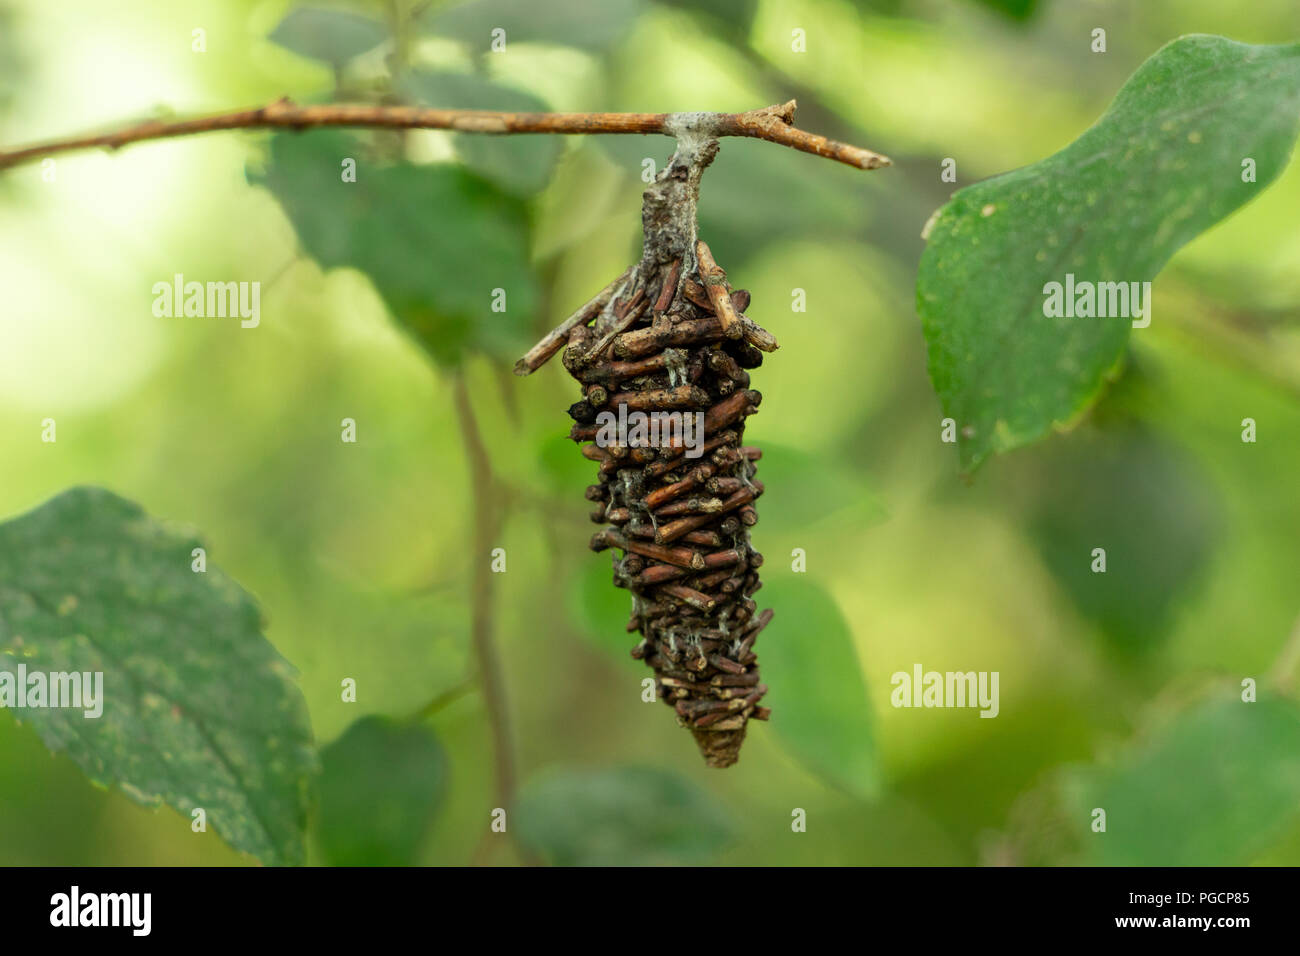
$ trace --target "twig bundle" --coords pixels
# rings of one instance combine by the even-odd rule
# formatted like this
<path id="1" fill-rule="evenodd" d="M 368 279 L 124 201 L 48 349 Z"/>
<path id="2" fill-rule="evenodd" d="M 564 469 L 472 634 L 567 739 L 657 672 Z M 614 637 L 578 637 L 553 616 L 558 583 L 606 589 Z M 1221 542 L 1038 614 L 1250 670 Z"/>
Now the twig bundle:
<path id="1" fill-rule="evenodd" d="M 698 242 L 689 275 L 683 258 L 645 277 L 635 270 L 604 301 L 592 300 L 609 318 L 607 330 L 578 323 L 569 332 L 563 364 L 582 386 L 583 398 L 568 410 L 575 422 L 570 435 L 598 465 L 598 483 L 587 488 L 587 498 L 597 503 L 591 520 L 607 526 L 590 540 L 593 551 L 611 550 L 615 585 L 633 593 L 633 612 L 627 628 L 643 635 L 632 654 L 654 668 L 658 697 L 674 709 L 679 723 L 691 729 L 709 766 L 727 767 L 736 761 L 749 719 L 767 719 L 769 711 L 758 703 L 768 688 L 760 681 L 754 643 L 772 612 L 759 613 L 755 600 L 762 556 L 750 546 L 749 531 L 758 518 L 753 503 L 764 491 L 755 474 L 760 451 L 744 443 L 745 418 L 757 411 L 762 395 L 750 388 L 750 372 L 777 343 L 744 315 L 750 295 L 731 289 L 704 242 Z M 625 412 L 699 414 L 704 428 L 688 443 L 678 434 L 602 443 L 621 405 Z"/>
<path id="2" fill-rule="evenodd" d="M 568 409 L 575 422 L 570 437 L 581 444 L 584 457 L 598 463 L 598 482 L 586 488 L 586 497 L 597 504 L 591 520 L 606 526 L 590 540 L 593 551 L 611 550 L 615 585 L 633 593 L 633 612 L 626 628 L 643 636 L 631 653 L 655 670 L 657 697 L 673 708 L 680 724 L 690 728 L 709 766 L 725 767 L 735 763 L 750 719 L 768 719 L 753 645 L 773 612 L 758 613 L 756 601 L 762 556 L 750 546 L 749 529 L 758 521 L 754 503 L 764 490 L 755 476 L 759 450 L 744 443 L 745 419 L 757 411 L 762 395 L 750 388 L 750 373 L 778 343 L 745 315 L 750 293 L 732 289 L 708 246 L 697 238 L 696 212 L 701 175 L 719 150 L 712 117 L 683 115 L 675 127 L 678 150 L 643 196 L 643 258 L 540 341 L 515 365 L 517 374 L 528 375 L 564 348 L 563 365 L 581 385 L 582 398 Z M 650 428 L 625 427 L 633 415 Z"/>

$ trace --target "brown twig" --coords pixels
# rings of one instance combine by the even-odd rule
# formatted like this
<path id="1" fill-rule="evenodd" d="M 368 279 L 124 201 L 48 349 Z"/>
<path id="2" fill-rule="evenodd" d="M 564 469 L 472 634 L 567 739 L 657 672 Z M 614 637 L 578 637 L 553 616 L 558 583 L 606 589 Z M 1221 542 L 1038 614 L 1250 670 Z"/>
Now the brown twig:
<path id="1" fill-rule="evenodd" d="M 638 300 L 634 306 L 624 315 L 618 318 L 618 322 L 588 351 L 583 354 L 583 363 L 597 360 L 611 341 L 634 324 L 646 310 L 648 302 Z M 516 373 L 519 374 L 519 363 L 516 363 Z M 638 290 L 638 296 L 642 296 L 642 291 Z"/>
<path id="2" fill-rule="evenodd" d="M 707 244 L 702 239 L 696 242 L 696 248 L 700 275 L 705 284 L 706 295 L 720 323 L 723 336 L 727 338 L 741 338 L 744 330 L 732 304 L 725 273 L 716 263 Z"/>
<path id="3" fill-rule="evenodd" d="M 553 330 L 516 362 L 515 374 L 526 375 L 535 370 L 561 350 L 568 341 L 569 334 L 573 328 L 589 323 L 608 303 L 620 287 L 632 273 L 634 268 L 630 266 L 623 274 L 613 281 Z"/>
<path id="4" fill-rule="evenodd" d="M 761 139 L 868 170 L 890 165 L 890 159 L 870 150 L 835 141 L 793 127 L 795 101 L 742 113 L 532 113 L 343 103 L 301 106 L 284 97 L 264 107 L 182 120 L 152 120 L 108 133 L 72 137 L 0 152 L 0 170 L 59 153 L 95 148 L 119 149 L 132 143 L 231 129 L 283 128 L 298 130 L 325 127 L 361 127 L 399 129 L 443 129 L 471 133 L 508 134 L 659 134 L 677 136 L 691 131 L 714 137 L 732 136 Z"/>

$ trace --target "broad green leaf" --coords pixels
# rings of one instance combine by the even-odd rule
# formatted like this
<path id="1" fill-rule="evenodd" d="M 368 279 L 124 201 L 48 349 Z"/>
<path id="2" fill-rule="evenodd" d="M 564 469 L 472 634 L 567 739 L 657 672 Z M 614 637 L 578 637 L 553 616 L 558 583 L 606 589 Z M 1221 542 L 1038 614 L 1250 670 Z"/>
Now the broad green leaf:
<path id="1" fill-rule="evenodd" d="M 372 49 L 389 37 L 388 28 L 381 22 L 342 10 L 300 7 L 290 12 L 268 37 L 271 41 L 302 56 L 327 62 L 338 68 L 354 57 Z"/>
<path id="2" fill-rule="evenodd" d="M 947 414 L 959 423 L 961 467 L 969 472 L 991 453 L 1012 449 L 1072 423 L 1093 402 L 1120 359 L 1130 334 L 1131 318 L 1048 318 L 1044 313 L 1046 283 L 1066 281 L 1067 274 L 1091 283 L 1151 281 L 1177 249 L 1254 197 L 1283 171 L 1300 127 L 1300 46 L 1249 46 L 1218 37 L 1189 36 L 1167 45 L 1138 69 L 1099 123 L 1061 152 L 1034 165 L 959 191 L 933 222 L 918 274 L 917 301 L 929 350 L 930 375 Z M 1255 163 L 1255 182 L 1243 182 L 1243 161 Z M 1160 301 L 1154 301 L 1153 322 L 1161 322 Z"/>
<path id="3" fill-rule="evenodd" d="M 458 155 L 467 166 L 512 194 L 526 197 L 546 186 L 563 146 L 562 138 L 550 135 L 513 135 L 455 134 L 455 147 Z M 402 89 L 416 102 L 427 106 L 522 112 L 542 112 L 548 109 L 545 103 L 531 94 L 499 85 L 479 76 L 467 74 L 416 72 L 402 79 Z"/>
<path id="4" fill-rule="evenodd" d="M 879 777 L 870 702 L 849 625 L 831 595 L 799 576 L 770 575 L 758 597 L 761 606 L 774 608 L 776 614 L 755 645 L 764 682 L 771 688 L 764 702 L 773 709 L 770 726 L 779 742 L 801 763 L 830 783 L 855 796 L 869 798 L 878 793 Z"/>
<path id="5" fill-rule="evenodd" d="M 330 864 L 344 866 L 371 865 L 406 866 L 416 864 L 421 844 L 443 803 L 448 785 L 448 763 L 444 750 L 432 732 L 421 724 L 401 723 L 382 716 L 366 716 L 352 724 L 338 739 L 322 750 L 318 828 L 319 841 Z"/>
<path id="6" fill-rule="evenodd" d="M 197 538 L 151 519 L 138 506 L 99 488 L 69 489 L 33 511 L 0 525 L 0 667 L 10 673 L 102 673 L 102 715 L 87 718 L 85 708 L 20 707 L 14 715 L 34 727 L 51 750 L 65 752 L 96 784 L 117 786 L 133 799 L 148 806 L 166 802 L 188 819 L 195 808 L 204 808 L 208 824 L 231 845 L 270 864 L 297 864 L 304 861 L 303 840 L 314 755 L 306 704 L 293 679 L 293 671 L 261 634 L 261 617 L 251 597 L 209 562 L 203 572 L 192 571 Z"/>
<path id="7" fill-rule="evenodd" d="M 1245 865 L 1300 817 L 1300 709 L 1293 701 L 1263 696 L 1255 703 L 1244 703 L 1235 689 L 1194 706 L 1139 743 L 1115 763 L 1071 770 L 1065 780 L 1067 824 L 1081 835 L 1084 862 L 1105 865 Z M 1093 808 L 1106 810 L 1106 833 L 1091 832 Z"/>
<path id="8" fill-rule="evenodd" d="M 512 816 L 520 839 L 554 865 L 632 866 L 702 863 L 731 842 L 732 828 L 724 809 L 711 796 L 677 774 L 649 768 L 620 767 L 607 769 L 551 771 L 529 781 L 519 793 Z"/>
<path id="9" fill-rule="evenodd" d="M 458 363 L 469 348 L 505 357 L 516 355 L 530 343 L 530 318 L 539 294 L 527 257 L 528 222 L 523 204 L 456 165 L 385 164 L 369 158 L 366 147 L 356 138 L 331 130 L 304 134 L 278 134 L 271 139 L 271 155 L 264 172 L 249 177 L 270 189 L 292 220 L 304 249 L 325 268 L 352 267 L 367 274 L 395 317 L 440 363 Z M 344 182 L 341 165 L 346 158 L 356 159 L 356 182 Z M 492 311 L 495 289 L 505 290 L 505 311 Z"/>
<path id="10" fill-rule="evenodd" d="M 496 29 L 504 30 L 507 51 L 510 43 L 543 43 L 581 48 L 599 52 L 607 50 L 631 25 L 644 7 L 644 0 L 600 0 L 599 4 L 586 0 L 548 0 L 544 4 L 534 0 L 474 0 L 468 3 L 433 11 L 421 20 L 430 33 L 464 42 L 475 50 L 488 50 Z"/>

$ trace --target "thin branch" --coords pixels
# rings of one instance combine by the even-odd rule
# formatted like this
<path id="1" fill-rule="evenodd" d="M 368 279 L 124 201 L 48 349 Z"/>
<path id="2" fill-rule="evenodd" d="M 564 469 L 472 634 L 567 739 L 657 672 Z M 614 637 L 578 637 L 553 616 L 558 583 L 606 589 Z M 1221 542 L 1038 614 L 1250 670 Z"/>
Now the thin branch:
<path id="1" fill-rule="evenodd" d="M 639 304 L 628 310 L 627 314 L 618 319 L 617 323 L 611 327 L 605 336 L 601 339 L 584 354 L 583 363 L 593 362 L 597 359 L 608 345 L 619 335 L 631 328 L 646 310 L 649 301 L 643 299 Z"/>
<path id="2" fill-rule="evenodd" d="M 472 574 L 471 615 L 472 641 L 492 735 L 495 760 L 496 794 L 498 806 L 509 809 L 515 789 L 515 774 L 512 737 L 503 674 L 493 638 L 494 621 L 492 592 L 493 582 L 487 557 L 500 529 L 500 491 L 472 405 L 465 379 L 459 374 L 453 381 L 453 396 L 469 466 L 474 524 Z"/>
<path id="3" fill-rule="evenodd" d="M 477 661 L 477 677 L 482 690 L 492 736 L 495 766 L 495 804 L 510 813 L 516 789 L 516 770 L 505 682 L 494 638 L 493 577 L 487 559 L 490 549 L 497 541 L 509 495 L 492 468 L 490 456 L 475 414 L 463 372 L 453 379 L 453 397 L 470 471 L 474 529 L 472 572 L 471 619 L 472 640 Z M 490 851 L 498 843 L 486 829 L 475 857 L 478 862 L 485 862 Z M 514 843 L 520 859 L 528 866 L 541 863 L 534 852 L 516 839 Z"/>
<path id="4" fill-rule="evenodd" d="M 516 363 L 514 370 L 517 375 L 529 375 L 556 354 L 567 344 L 569 334 L 574 327 L 587 324 L 607 305 L 618 289 L 631 275 L 635 267 L 630 265 L 627 270 L 578 309 L 567 319 L 550 332 L 522 357 Z"/>
<path id="5" fill-rule="evenodd" d="M 792 125 L 796 101 L 741 113 L 534 113 L 428 108 L 392 105 L 336 104 L 300 106 L 285 98 L 261 108 L 175 121 L 149 121 L 108 133 L 61 139 L 0 152 L 0 170 L 57 154 L 93 148 L 119 149 L 133 143 L 230 129 L 350 127 L 402 129 L 443 129 L 471 133 L 504 134 L 544 133 L 559 134 L 660 134 L 674 136 L 689 132 L 703 135 L 757 138 L 868 170 L 890 165 L 890 159 L 880 154 L 798 129 Z"/>

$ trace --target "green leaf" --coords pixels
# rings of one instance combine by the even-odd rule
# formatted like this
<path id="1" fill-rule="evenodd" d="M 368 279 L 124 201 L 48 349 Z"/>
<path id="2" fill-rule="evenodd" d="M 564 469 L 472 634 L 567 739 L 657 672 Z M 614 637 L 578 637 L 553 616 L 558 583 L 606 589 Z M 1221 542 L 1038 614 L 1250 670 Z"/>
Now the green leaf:
<path id="1" fill-rule="evenodd" d="M 684 864 L 706 861 L 732 840 L 732 828 L 724 810 L 711 796 L 676 774 L 650 768 L 622 767 L 609 769 L 554 771 L 533 779 L 520 791 L 512 817 L 521 840 L 554 865 L 629 866 Z"/>
<path id="2" fill-rule="evenodd" d="M 513 195 L 528 196 L 546 186 L 563 146 L 561 137 L 548 135 L 512 135 L 454 134 L 456 153 L 467 166 Z M 525 112 L 544 112 L 548 105 L 533 95 L 496 84 L 479 76 L 464 74 L 417 72 L 404 78 L 400 87 L 417 103 L 438 107 Z"/>
<path id="3" fill-rule="evenodd" d="M 818 586 L 800 577 L 770 576 L 765 583 L 762 603 L 775 609 L 775 615 L 755 646 L 764 679 L 771 689 L 765 701 L 773 710 L 770 726 L 778 741 L 796 758 L 819 776 L 852 795 L 868 799 L 878 793 L 879 777 L 870 702 L 850 628 L 834 599 Z"/>
<path id="4" fill-rule="evenodd" d="M 1067 824 L 1081 835 L 1085 863 L 1104 865 L 1244 865 L 1266 849 L 1274 837 L 1295 823 L 1300 811 L 1300 710 L 1293 701 L 1263 696 L 1255 703 L 1242 702 L 1236 689 L 1193 706 L 1111 765 L 1070 770 L 1065 779 Z M 1106 833 L 1093 833 L 1090 829 L 1094 807 L 1106 810 Z"/>
<path id="5" fill-rule="evenodd" d="M 68 489 L 31 512 L 0 525 L 0 647 L 7 671 L 102 673 L 102 715 L 88 718 L 84 709 L 21 707 L 15 715 L 34 726 L 50 750 L 65 752 L 96 784 L 117 785 L 132 799 L 153 807 L 164 801 L 188 818 L 195 807 L 205 809 L 208 823 L 231 845 L 270 864 L 298 864 L 304 861 L 303 839 L 314 756 L 307 709 L 289 666 L 262 635 L 259 612 L 251 596 L 209 563 L 204 573 L 192 571 L 192 550 L 202 545 L 192 535 L 155 522 L 136 505 L 100 488 Z"/>
<path id="6" fill-rule="evenodd" d="M 631 25 L 644 7 L 643 0 L 601 0 L 600 4 L 585 0 L 549 0 L 545 4 L 533 0 L 476 0 L 444 10 L 434 11 L 421 21 L 431 33 L 463 42 L 475 49 L 488 50 L 495 29 L 505 30 L 506 50 L 511 42 L 542 43 L 581 48 L 599 52 L 607 50 Z"/>
<path id="7" fill-rule="evenodd" d="M 930 375 L 948 416 L 959 424 L 962 469 L 970 471 L 991 453 L 1012 449 L 1072 423 L 1093 401 L 1121 357 L 1130 333 L 1131 318 L 1051 318 L 1044 316 L 1045 284 L 1065 281 L 1067 273 L 1088 282 L 1143 282 L 1152 280 L 1176 250 L 1258 194 L 1285 167 L 1300 126 L 1300 45 L 1271 47 L 1245 45 L 1217 37 L 1191 35 L 1162 48 L 1133 75 L 1099 123 L 1063 151 L 1033 166 L 963 189 L 936 216 L 918 273 L 917 301 L 929 350 Z M 1257 182 L 1242 182 L 1245 158 L 1255 161 Z M 1157 301 L 1153 321 L 1162 321 Z"/>
<path id="8" fill-rule="evenodd" d="M 382 23 L 347 11 L 299 6 L 288 14 L 268 37 L 271 41 L 302 56 L 327 62 L 337 69 L 354 57 L 375 47 L 389 37 L 388 28 Z"/>
<path id="9" fill-rule="evenodd" d="M 527 254 L 528 219 L 523 204 L 456 165 L 385 164 L 367 157 L 367 149 L 358 139 L 335 131 L 315 131 L 307 135 L 283 133 L 272 137 L 270 159 L 263 173 L 249 177 L 270 189 L 291 219 L 304 249 L 325 268 L 350 267 L 367 273 L 395 318 L 441 363 L 457 363 L 470 348 L 509 358 L 529 345 L 530 319 L 539 295 Z M 346 158 L 356 159 L 356 182 L 343 182 L 341 165 Z M 494 289 L 505 290 L 505 312 L 492 312 Z"/>
<path id="10" fill-rule="evenodd" d="M 383 716 L 365 716 L 354 723 L 337 740 L 322 750 L 318 838 L 330 864 L 342 866 L 374 865 L 407 866 L 416 864 L 420 846 L 443 803 L 448 787 L 448 763 L 444 750 L 431 731 L 423 725 L 398 722 Z"/>

